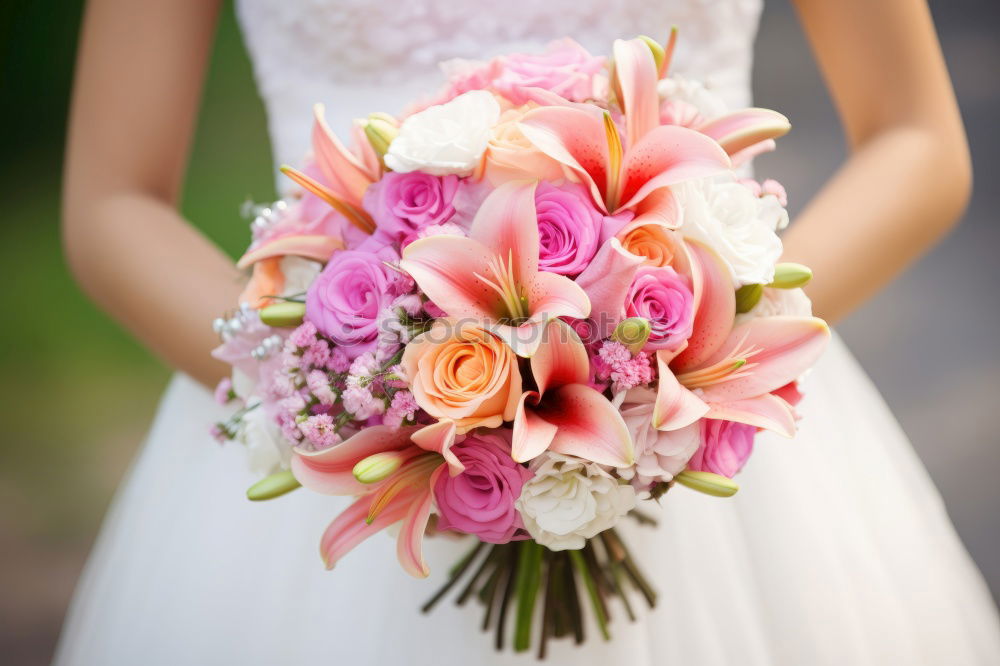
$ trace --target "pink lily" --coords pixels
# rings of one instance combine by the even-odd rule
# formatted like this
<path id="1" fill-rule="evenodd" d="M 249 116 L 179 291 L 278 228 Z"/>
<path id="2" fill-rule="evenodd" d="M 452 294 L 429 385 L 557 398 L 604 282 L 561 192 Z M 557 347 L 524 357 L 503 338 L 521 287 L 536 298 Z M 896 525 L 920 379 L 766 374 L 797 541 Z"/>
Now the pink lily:
<path id="1" fill-rule="evenodd" d="M 542 329 L 549 320 L 562 316 L 586 318 L 590 311 L 590 303 L 584 290 L 567 277 L 538 270 L 539 240 L 534 201 L 535 182 L 513 181 L 500 186 L 485 199 L 472 222 L 469 237 L 438 235 L 416 240 L 403 250 L 400 267 L 412 276 L 422 291 L 442 310 L 453 317 L 474 317 L 488 325 L 489 330 L 505 342 L 520 356 L 530 357 L 540 343 Z"/>
<path id="2" fill-rule="evenodd" d="M 315 119 L 312 134 L 315 172 L 301 171 L 285 165 L 280 170 L 308 192 L 323 200 L 352 224 L 368 234 L 374 230 L 374 223 L 362 206 L 363 195 L 368 186 L 381 177 L 381 167 L 371 145 L 357 129 L 353 132 L 354 152 L 348 150 L 331 131 L 324 118 L 324 107 L 318 104 L 314 107 Z M 293 255 L 326 262 L 335 250 L 344 248 L 342 239 L 320 233 L 304 233 L 296 231 L 276 234 L 251 247 L 238 262 L 238 267 L 245 268 L 267 259 Z"/>
<path id="3" fill-rule="evenodd" d="M 603 117 L 578 109 L 567 107 L 542 107 L 528 112 L 519 124 L 522 133 L 541 151 L 569 168 L 591 192 L 596 205 L 605 213 L 614 214 L 627 210 L 635 210 L 655 191 L 687 179 L 710 176 L 730 168 L 729 158 L 714 140 L 693 130 L 677 126 L 658 126 L 648 131 L 634 143 L 624 149 L 618 129 L 607 112 Z"/>
<path id="4" fill-rule="evenodd" d="M 422 541 L 433 501 L 433 488 L 437 476 L 445 470 L 447 464 L 439 454 L 425 451 L 409 439 L 419 426 L 405 427 L 393 430 L 387 426 L 373 426 L 364 429 L 342 443 L 319 451 L 296 449 L 291 464 L 293 475 L 303 486 L 320 493 L 336 495 L 359 495 L 358 499 L 330 523 L 321 540 L 321 554 L 329 570 L 349 551 L 373 534 L 402 520 L 402 526 L 397 541 L 397 555 L 404 570 L 416 577 L 425 577 L 430 573 L 422 555 Z M 355 477 L 353 471 L 358 462 L 376 454 L 382 454 L 384 463 L 391 462 L 397 466 L 393 472 L 370 484 L 364 484 Z"/>
<path id="5" fill-rule="evenodd" d="M 819 318 L 782 316 L 755 318 L 734 328 L 734 295 L 728 273 L 714 252 L 699 243 L 686 241 L 694 289 L 696 306 L 694 333 L 685 348 L 675 352 L 657 351 L 659 382 L 653 417 L 653 425 L 662 431 L 683 428 L 703 417 L 741 422 L 791 437 L 795 431 L 795 414 L 792 406 L 774 393 L 797 378 L 814 363 L 828 343 L 830 332 L 825 322 Z"/>
<path id="6" fill-rule="evenodd" d="M 681 102 L 681 110 L 673 109 L 667 112 L 673 122 L 664 122 L 664 124 L 678 124 L 695 130 L 716 140 L 731 158 L 734 166 L 742 165 L 758 154 L 775 149 L 774 140 L 790 131 L 791 125 L 785 116 L 772 110 L 759 108 L 748 108 L 707 119 L 700 115 L 695 108 Z M 671 33 L 655 76 L 659 80 L 668 72 L 677 37 L 676 27 Z M 650 103 L 658 108 L 653 112 L 658 120 L 653 124 L 659 124 L 663 119 L 660 113 L 659 100 L 646 95 L 642 100 L 644 119 L 650 112 Z M 639 61 L 642 66 L 641 76 L 647 87 L 650 75 L 647 65 Z M 634 52 L 626 63 L 638 60 Z M 641 52 L 637 44 L 631 49 L 637 53 Z M 671 109 L 668 101 L 664 109 Z M 651 126 L 648 120 L 644 120 L 646 126 Z M 628 98 L 623 103 L 627 109 Z M 619 57 L 616 49 L 616 63 Z"/>
<path id="7" fill-rule="evenodd" d="M 544 331 L 542 343 L 529 363 L 538 388 L 524 392 L 519 402 L 513 426 L 512 456 L 515 461 L 527 462 L 547 450 L 580 457 L 597 463 L 621 467 L 634 463 L 633 443 L 627 426 L 618 410 L 600 392 L 589 386 L 590 364 L 585 347 L 575 332 L 562 320 L 552 319 Z"/>

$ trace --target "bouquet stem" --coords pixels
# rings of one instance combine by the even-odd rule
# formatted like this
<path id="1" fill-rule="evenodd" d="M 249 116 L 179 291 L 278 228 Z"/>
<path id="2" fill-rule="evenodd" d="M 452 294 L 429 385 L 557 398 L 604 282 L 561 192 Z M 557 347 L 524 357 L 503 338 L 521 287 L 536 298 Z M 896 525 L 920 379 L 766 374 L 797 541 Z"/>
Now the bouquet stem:
<path id="1" fill-rule="evenodd" d="M 495 648 L 502 651 L 509 631 L 508 618 L 513 608 L 512 646 L 515 652 L 524 652 L 536 645 L 539 659 L 546 657 L 548 640 L 572 636 L 577 644 L 584 642 L 584 608 L 588 608 L 603 639 L 611 640 L 609 599 L 619 598 L 629 619 L 635 621 L 636 613 L 629 596 L 637 591 L 651 608 L 655 606 L 656 594 L 635 562 L 617 532 L 609 530 L 586 542 L 581 550 L 552 551 L 531 540 L 494 545 L 479 542 L 451 568 L 447 581 L 421 608 L 428 613 L 464 579 L 464 583 L 454 601 L 461 606 L 475 596 L 484 608 L 483 631 L 495 631 Z M 581 594 L 587 598 L 586 607 L 581 602 Z M 541 604 L 540 617 L 536 609 Z"/>

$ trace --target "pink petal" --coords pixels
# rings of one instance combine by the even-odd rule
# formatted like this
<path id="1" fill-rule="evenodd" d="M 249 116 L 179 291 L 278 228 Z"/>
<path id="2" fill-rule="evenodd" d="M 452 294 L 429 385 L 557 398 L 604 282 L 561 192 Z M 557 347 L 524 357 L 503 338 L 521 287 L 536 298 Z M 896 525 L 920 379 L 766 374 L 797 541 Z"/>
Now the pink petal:
<path id="1" fill-rule="evenodd" d="M 538 395 L 544 395 L 547 389 L 570 384 L 587 384 L 590 372 L 590 362 L 585 348 L 575 331 L 560 319 L 552 319 L 544 331 L 542 342 L 530 360 L 530 367 L 538 388 Z"/>
<path id="2" fill-rule="evenodd" d="M 726 403 L 712 403 L 706 417 L 714 419 L 721 419 L 743 423 L 775 432 L 783 436 L 791 438 L 796 433 L 795 416 L 794 409 L 784 400 L 771 394 L 765 394 L 752 398 Z"/>
<path id="3" fill-rule="evenodd" d="M 620 94 L 619 102 L 625 117 L 628 146 L 636 145 L 640 139 L 659 124 L 659 100 L 657 92 L 658 73 L 656 63 L 650 48 L 642 39 L 636 38 L 629 40 L 615 40 L 613 47 L 613 67 Z"/>
<path id="4" fill-rule="evenodd" d="M 315 119 L 312 132 L 312 139 L 315 160 L 334 193 L 351 205 L 361 208 L 364 191 L 372 182 L 372 178 L 365 167 L 340 141 L 327 125 L 324 116 L 324 108 L 322 104 L 315 104 L 314 109 Z"/>
<path id="5" fill-rule="evenodd" d="M 635 228 L 647 224 L 659 224 L 669 229 L 677 229 L 681 224 L 681 211 L 676 199 L 669 187 L 664 187 L 651 192 L 638 203 L 635 208 L 635 216 L 625 228 L 616 235 L 620 237 Z"/>
<path id="6" fill-rule="evenodd" d="M 746 364 L 738 374 L 737 378 L 704 388 L 705 401 L 726 403 L 758 396 L 775 390 L 798 378 L 813 365 L 825 348 L 830 338 L 829 328 L 823 320 L 814 317 L 774 316 L 754 318 L 736 327 L 715 355 L 706 360 L 706 365 L 710 365 L 720 360 L 735 348 L 758 350 L 748 356 Z"/>
<path id="7" fill-rule="evenodd" d="M 424 427 L 412 434 L 411 441 L 423 450 L 435 452 L 441 454 L 447 463 L 452 476 L 456 476 L 464 471 L 465 467 L 451 450 L 451 446 L 454 444 L 457 432 L 456 423 L 450 419 L 442 419 L 435 423 Z"/>
<path id="8" fill-rule="evenodd" d="M 604 211 L 607 192 L 609 162 L 609 154 L 603 117 L 577 108 L 549 106 L 531 110 L 517 125 L 528 140 L 544 153 L 573 170 L 590 189 L 596 204 Z"/>
<path id="9" fill-rule="evenodd" d="M 412 576 L 419 578 L 425 578 L 430 574 L 429 569 L 423 557 L 422 546 L 433 500 L 433 495 L 430 489 L 434 487 L 438 477 L 445 467 L 441 465 L 431 476 L 427 489 L 412 500 L 409 510 L 404 518 L 402 528 L 397 540 L 397 556 L 404 570 Z"/>
<path id="10" fill-rule="evenodd" d="M 644 257 L 635 255 L 624 249 L 617 238 L 613 238 L 603 244 L 589 265 L 576 279 L 576 284 L 584 290 L 590 302 L 590 318 L 599 325 L 596 334 L 601 338 L 608 337 L 624 316 L 625 299 L 636 272 L 645 261 Z"/>
<path id="11" fill-rule="evenodd" d="M 516 284 L 523 284 L 538 271 L 539 242 L 538 225 L 534 203 L 535 181 L 512 181 L 499 186 L 489 194 L 480 206 L 471 225 L 469 236 L 490 250 L 492 254 L 500 260 L 506 269 L 508 262 L 512 265 Z M 487 277 L 494 279 L 491 272 Z"/>
<path id="12" fill-rule="evenodd" d="M 372 497 L 367 496 L 361 497 L 332 521 L 323 534 L 320 544 L 320 551 L 327 569 L 332 569 L 343 556 L 368 537 L 405 518 L 416 493 L 412 491 L 404 491 L 395 497 L 370 525 L 366 520 Z"/>
<path id="13" fill-rule="evenodd" d="M 757 143 L 782 136 L 790 130 L 791 126 L 787 118 L 781 114 L 771 110 L 758 108 L 748 108 L 718 117 L 699 127 L 698 131 L 716 140 L 728 154 L 732 155 Z"/>
<path id="14" fill-rule="evenodd" d="M 237 263 L 238 268 L 243 269 L 267 258 L 289 256 L 287 255 L 299 256 L 325 263 L 329 260 L 334 251 L 343 248 L 343 243 L 340 239 L 329 236 L 319 235 L 296 235 L 280 237 L 262 244 L 246 252 Z"/>
<path id="15" fill-rule="evenodd" d="M 501 297 L 476 275 L 491 279 L 490 266 L 494 256 L 491 250 L 478 241 L 466 237 L 447 235 L 437 235 L 414 241 L 405 247 L 398 265 L 414 279 L 424 293 L 440 308 L 450 315 L 456 317 L 495 318 L 505 313 Z"/>
<path id="16" fill-rule="evenodd" d="M 542 340 L 543 334 L 547 321 L 540 318 L 530 320 L 517 326 L 490 322 L 482 324 L 486 329 L 504 342 L 517 355 L 523 358 L 529 358 L 535 354 Z"/>
<path id="17" fill-rule="evenodd" d="M 548 449 L 558 429 L 556 425 L 551 424 L 535 413 L 533 405 L 538 404 L 539 394 L 533 391 L 526 391 L 522 395 L 518 405 L 513 425 L 512 440 L 512 458 L 517 462 L 527 462 L 536 457 Z"/>
<path id="18" fill-rule="evenodd" d="M 676 430 L 691 424 L 704 416 L 709 410 L 709 406 L 692 392 L 680 384 L 669 367 L 671 353 L 666 350 L 659 350 L 657 354 L 658 384 L 656 399 L 653 410 L 652 421 L 654 427 L 661 430 Z"/>
<path id="19" fill-rule="evenodd" d="M 774 140 L 771 139 L 759 142 L 747 148 L 732 154 L 731 159 L 734 169 L 738 168 L 749 162 L 759 155 L 765 153 L 770 152 L 775 150 L 777 146 Z"/>
<path id="20" fill-rule="evenodd" d="M 715 141 L 701 133 L 684 127 L 667 125 L 654 128 L 626 151 L 622 169 L 622 189 L 620 201 L 626 202 L 620 208 L 631 208 L 653 191 L 688 179 L 711 176 L 730 168 L 730 159 Z"/>
<path id="21" fill-rule="evenodd" d="M 371 143 L 367 138 L 364 127 L 359 124 L 353 124 L 351 128 L 352 146 L 352 153 L 357 155 L 361 164 L 367 175 L 372 182 L 379 180 L 381 176 L 382 168 L 379 157 Z"/>
<path id="22" fill-rule="evenodd" d="M 334 495 L 347 495 L 368 492 L 373 489 L 357 481 L 353 475 L 353 468 L 361 460 L 376 453 L 401 450 L 411 446 L 410 436 L 421 426 L 408 426 L 395 429 L 380 425 L 366 428 L 338 445 L 318 451 L 310 451 L 296 447 L 291 460 L 291 470 L 296 479 L 305 487 L 318 493 Z"/>
<path id="23" fill-rule="evenodd" d="M 732 329 L 735 316 L 735 293 L 729 271 L 717 254 L 707 246 L 699 242 L 687 240 L 685 244 L 691 273 L 694 297 L 695 316 L 692 335 L 685 350 L 675 358 L 671 365 L 678 374 L 699 366 L 721 347 Z"/>
<path id="24" fill-rule="evenodd" d="M 577 283 L 565 276 L 547 272 L 538 272 L 524 285 L 532 320 L 546 321 L 555 317 L 565 316 L 576 318 L 587 318 L 591 313 L 591 303 L 585 290 Z"/>
<path id="25" fill-rule="evenodd" d="M 558 428 L 548 448 L 559 453 L 576 456 L 604 465 L 620 467 L 631 465 L 634 461 L 633 443 L 628 429 L 618 409 L 597 390 L 582 384 L 573 384 L 554 389 L 547 394 L 535 410 L 538 417 Z"/>

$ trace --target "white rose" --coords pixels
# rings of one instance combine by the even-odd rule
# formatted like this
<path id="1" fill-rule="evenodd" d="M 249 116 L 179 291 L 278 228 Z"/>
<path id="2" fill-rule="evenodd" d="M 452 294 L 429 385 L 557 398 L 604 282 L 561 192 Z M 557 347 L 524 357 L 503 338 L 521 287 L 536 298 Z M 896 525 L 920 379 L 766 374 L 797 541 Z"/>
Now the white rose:
<path id="1" fill-rule="evenodd" d="M 807 317 L 812 315 L 812 308 L 811 301 L 801 288 L 786 289 L 770 288 L 765 288 L 759 301 L 749 312 L 737 315 L 735 324 L 738 325 L 754 318 L 776 316 L 794 316 Z"/>
<path id="2" fill-rule="evenodd" d="M 775 232 L 773 203 L 765 200 L 773 197 L 758 198 L 750 189 L 734 180 L 713 181 L 709 178 L 682 183 L 673 189 L 683 214 L 682 234 L 686 237 L 701 241 L 712 247 L 730 269 L 735 286 L 770 283 L 774 276 L 774 266 L 782 253 L 782 244 Z"/>
<path id="3" fill-rule="evenodd" d="M 535 476 L 524 485 L 516 506 L 530 535 L 539 543 L 553 550 L 582 549 L 586 540 L 615 525 L 619 519 L 634 508 L 636 499 L 635 490 L 629 485 L 622 484 L 597 464 L 548 451 L 535 459 L 530 466 Z"/>
<path id="4" fill-rule="evenodd" d="M 635 465 L 617 470 L 620 476 L 631 481 L 641 491 L 645 491 L 655 482 L 667 482 L 684 469 L 700 444 L 700 427 L 697 422 L 686 427 L 670 431 L 662 431 L 654 428 L 652 420 L 656 391 L 643 387 L 637 387 L 625 393 L 619 409 L 634 442 L 636 458 Z"/>
<path id="5" fill-rule="evenodd" d="M 692 106 L 704 120 L 709 120 L 725 114 L 729 111 L 723 99 L 709 87 L 698 80 L 685 78 L 679 75 L 673 75 L 658 82 L 657 89 L 660 99 L 669 102 L 678 102 Z"/>
<path id="6" fill-rule="evenodd" d="M 283 436 L 279 427 L 259 403 L 256 408 L 249 410 L 241 420 L 241 427 L 237 436 L 238 440 L 246 446 L 250 471 L 265 477 L 289 466 L 291 454 L 291 445 Z"/>
<path id="7" fill-rule="evenodd" d="M 436 175 L 456 174 L 461 176 L 470 175 L 480 161 L 488 143 L 491 129 L 499 120 L 500 106 L 490 92 L 478 90 L 465 93 L 444 104 L 433 106 L 410 116 L 402 124 L 397 137 L 392 141 L 384 158 L 386 166 L 397 172 L 421 171 Z"/>

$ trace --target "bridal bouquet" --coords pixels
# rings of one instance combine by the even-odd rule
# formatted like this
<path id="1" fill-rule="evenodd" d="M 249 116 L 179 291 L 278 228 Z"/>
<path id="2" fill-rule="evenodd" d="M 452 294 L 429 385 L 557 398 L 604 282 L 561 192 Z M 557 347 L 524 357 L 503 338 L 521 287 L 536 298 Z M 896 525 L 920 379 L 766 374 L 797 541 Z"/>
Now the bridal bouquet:
<path id="1" fill-rule="evenodd" d="M 799 288 L 811 277 L 805 266 L 777 263 L 783 247 L 776 233 L 787 223 L 784 189 L 776 182 L 741 179 L 736 170 L 790 129 L 783 115 L 762 109 L 729 110 L 708 86 L 667 73 L 677 33 L 664 45 L 646 37 L 615 41 L 611 60 L 592 55 L 572 40 L 555 41 L 543 54 L 509 54 L 484 62 L 446 62 L 447 87 L 398 117 L 376 112 L 354 124 L 347 146 L 330 130 L 317 106 L 310 157 L 301 168 L 281 168 L 299 188 L 288 200 L 257 209 L 251 246 L 238 265 L 253 272 L 238 310 L 214 322 L 223 342 L 215 354 L 234 368 L 217 392 L 220 401 L 240 403 L 232 419 L 213 428 L 218 439 L 243 441 L 263 479 L 247 492 L 251 499 L 269 499 L 296 488 L 357 499 L 327 527 L 320 548 L 328 568 L 373 533 L 397 525 L 398 561 L 413 576 L 429 575 L 420 549 L 426 532 L 445 531 L 471 535 L 474 545 L 427 608 L 460 583 L 458 600 L 479 599 L 500 646 L 512 625 L 514 649 L 529 649 L 534 628 L 542 656 L 548 637 L 582 636 L 587 612 L 608 636 L 609 600 L 617 599 L 633 617 L 629 596 L 637 592 L 652 606 L 656 594 L 622 539 L 622 520 L 652 521 L 638 509 L 643 500 L 660 500 L 676 484 L 716 496 L 729 496 L 762 428 L 791 438 L 796 430 L 797 381 L 822 352 L 830 333 Z"/>

